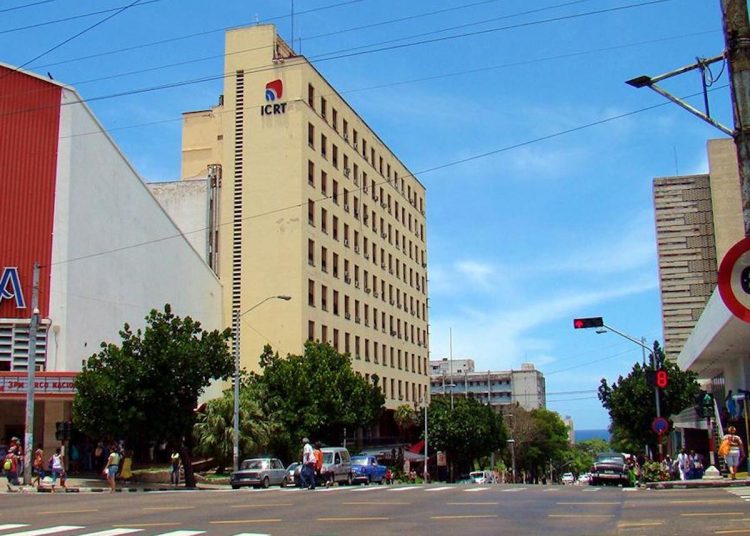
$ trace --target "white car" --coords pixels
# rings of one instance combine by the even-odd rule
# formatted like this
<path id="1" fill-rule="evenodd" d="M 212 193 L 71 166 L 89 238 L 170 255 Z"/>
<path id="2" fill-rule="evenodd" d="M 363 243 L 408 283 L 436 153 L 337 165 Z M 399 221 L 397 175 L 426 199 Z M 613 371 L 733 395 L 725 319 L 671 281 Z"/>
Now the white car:
<path id="1" fill-rule="evenodd" d="M 578 483 L 581 484 L 588 484 L 590 480 L 590 474 L 586 473 L 582 474 L 578 477 Z"/>
<path id="2" fill-rule="evenodd" d="M 572 484 L 575 482 L 575 478 L 573 474 L 569 472 L 568 473 L 564 473 L 562 477 L 562 484 L 565 485 Z"/>
<path id="3" fill-rule="evenodd" d="M 494 474 L 490 471 L 475 471 L 470 473 L 469 478 L 472 483 L 481 484 L 491 484 L 495 482 Z"/>

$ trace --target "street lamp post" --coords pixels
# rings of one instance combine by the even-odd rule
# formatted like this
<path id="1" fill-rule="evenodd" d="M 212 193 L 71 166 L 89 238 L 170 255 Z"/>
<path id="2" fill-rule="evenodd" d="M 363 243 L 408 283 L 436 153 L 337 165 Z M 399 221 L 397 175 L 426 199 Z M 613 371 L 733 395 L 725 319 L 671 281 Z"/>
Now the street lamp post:
<path id="1" fill-rule="evenodd" d="M 269 300 L 276 299 L 287 301 L 291 300 L 291 296 L 281 295 L 276 296 L 269 296 L 243 312 L 238 309 L 234 309 L 233 322 L 233 329 L 234 335 L 233 342 L 234 364 L 234 380 L 233 413 L 233 471 L 239 470 L 239 405 L 240 391 L 239 387 L 240 379 L 240 318 Z"/>
<path id="2" fill-rule="evenodd" d="M 515 451 L 514 446 L 516 441 L 512 438 L 507 440 L 507 443 L 510 447 L 511 452 L 512 470 L 512 482 L 515 483 L 516 481 L 516 472 Z"/>
<path id="3" fill-rule="evenodd" d="M 428 472 L 428 403 L 429 405 L 426 392 L 422 402 L 424 405 L 425 416 L 424 431 L 424 465 L 423 476 L 425 483 L 427 482 L 429 473 Z"/>

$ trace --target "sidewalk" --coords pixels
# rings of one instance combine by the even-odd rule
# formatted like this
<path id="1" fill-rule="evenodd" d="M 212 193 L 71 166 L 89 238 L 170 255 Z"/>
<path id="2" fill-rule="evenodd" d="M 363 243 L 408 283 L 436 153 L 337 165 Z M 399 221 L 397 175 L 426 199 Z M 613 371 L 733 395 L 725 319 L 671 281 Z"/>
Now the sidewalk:
<path id="1" fill-rule="evenodd" d="M 708 479 L 684 480 L 656 482 L 643 483 L 642 487 L 648 489 L 683 489 L 706 488 L 715 488 L 738 487 L 750 486 L 750 478 L 739 478 L 735 481 L 725 477 L 718 479 Z"/>
<path id="2" fill-rule="evenodd" d="M 54 488 L 56 493 L 106 493 L 110 492 L 107 480 L 90 477 L 73 477 L 66 480 L 67 491 L 58 485 Z M 120 493 L 139 492 L 151 492 L 185 490 L 184 483 L 176 488 L 168 483 L 148 482 L 117 482 L 116 492 Z M 202 490 L 218 490 L 229 489 L 229 485 L 202 483 L 198 483 L 195 489 Z M 20 487 L 22 493 L 49 493 L 52 489 L 47 485 L 43 485 L 40 489 L 24 486 Z M 7 486 L 0 487 L 0 494 L 18 493 L 8 491 Z"/>

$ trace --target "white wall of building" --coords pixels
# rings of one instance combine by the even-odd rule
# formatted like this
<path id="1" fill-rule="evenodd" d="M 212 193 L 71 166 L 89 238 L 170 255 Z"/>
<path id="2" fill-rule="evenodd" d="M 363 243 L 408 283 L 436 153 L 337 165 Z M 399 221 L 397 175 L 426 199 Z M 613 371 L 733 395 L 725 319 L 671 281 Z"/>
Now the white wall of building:
<path id="1" fill-rule="evenodd" d="M 135 328 L 143 327 L 145 315 L 153 308 L 162 309 L 165 303 L 170 303 L 175 314 L 195 318 L 208 330 L 222 328 L 221 284 L 199 254 L 185 239 L 176 225 L 158 203 L 139 176 L 87 107 L 81 104 L 68 104 L 80 100 L 75 92 L 64 89 L 61 122 L 51 275 L 50 317 L 51 326 L 47 368 L 56 371 L 80 371 L 83 360 L 98 351 L 102 341 L 120 343 L 118 332 L 126 321 Z"/>
<path id="2" fill-rule="evenodd" d="M 185 237 L 188 241 L 205 261 L 207 254 L 208 198 L 208 178 L 204 178 L 170 182 L 150 183 L 147 186 L 159 203 L 183 232 Z"/>

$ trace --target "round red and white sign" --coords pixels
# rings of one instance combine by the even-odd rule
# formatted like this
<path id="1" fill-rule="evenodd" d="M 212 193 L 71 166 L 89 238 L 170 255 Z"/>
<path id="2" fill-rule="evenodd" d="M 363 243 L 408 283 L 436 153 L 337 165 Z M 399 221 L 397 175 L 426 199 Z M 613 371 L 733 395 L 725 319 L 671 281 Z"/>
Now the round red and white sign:
<path id="1" fill-rule="evenodd" d="M 750 237 L 746 237 L 732 246 L 721 261 L 718 274 L 718 286 L 720 295 L 727 308 L 737 317 L 746 322 L 750 323 Z"/>

